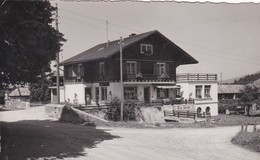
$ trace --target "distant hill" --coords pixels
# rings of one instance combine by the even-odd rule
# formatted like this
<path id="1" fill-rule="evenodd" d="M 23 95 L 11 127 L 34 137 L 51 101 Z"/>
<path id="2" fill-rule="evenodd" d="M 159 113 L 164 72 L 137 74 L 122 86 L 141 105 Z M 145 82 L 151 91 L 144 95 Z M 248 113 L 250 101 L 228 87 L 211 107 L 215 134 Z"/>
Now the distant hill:
<path id="1" fill-rule="evenodd" d="M 222 83 L 225 84 L 243 84 L 243 85 L 247 84 L 251 84 L 260 85 L 260 72 L 256 72 L 256 73 L 248 75 L 247 75 L 240 77 L 235 78 L 223 81 Z"/>

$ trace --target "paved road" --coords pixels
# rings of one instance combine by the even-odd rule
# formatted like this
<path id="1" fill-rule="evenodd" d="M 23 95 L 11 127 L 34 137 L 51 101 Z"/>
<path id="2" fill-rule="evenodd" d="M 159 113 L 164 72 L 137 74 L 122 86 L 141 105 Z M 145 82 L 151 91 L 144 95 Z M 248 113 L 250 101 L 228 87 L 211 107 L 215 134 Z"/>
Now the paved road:
<path id="1" fill-rule="evenodd" d="M 83 157 L 73 158 L 68 158 L 66 159 L 101 160 L 256 160 L 260 159 L 260 154 L 258 153 L 247 150 L 234 145 L 230 142 L 233 136 L 239 131 L 240 127 L 223 127 L 219 128 L 195 129 L 135 129 L 113 128 L 102 128 L 113 135 L 117 135 L 121 137 L 101 142 L 96 145 L 96 148 L 86 149 L 87 155 Z M 0 121 L 8 121 L 31 120 L 40 120 L 49 119 L 44 114 L 44 107 L 36 107 L 25 110 L 17 111 L 0 112 Z"/>

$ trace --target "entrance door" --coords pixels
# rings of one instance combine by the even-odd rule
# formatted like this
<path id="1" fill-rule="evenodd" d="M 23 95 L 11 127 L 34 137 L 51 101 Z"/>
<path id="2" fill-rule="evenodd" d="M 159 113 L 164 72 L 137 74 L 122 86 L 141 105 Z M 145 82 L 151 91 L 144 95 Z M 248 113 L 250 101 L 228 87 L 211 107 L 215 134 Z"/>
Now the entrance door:
<path id="1" fill-rule="evenodd" d="M 92 95 L 91 94 L 91 88 L 85 88 L 85 99 L 86 103 L 85 101 L 86 104 L 91 104 Z"/>
<path id="2" fill-rule="evenodd" d="M 146 103 L 150 103 L 150 87 L 144 87 L 144 102 Z"/>
<path id="3" fill-rule="evenodd" d="M 96 100 L 96 104 L 99 104 L 99 87 L 96 87 L 95 90 L 96 95 L 95 93 L 96 98 L 95 96 Z"/>

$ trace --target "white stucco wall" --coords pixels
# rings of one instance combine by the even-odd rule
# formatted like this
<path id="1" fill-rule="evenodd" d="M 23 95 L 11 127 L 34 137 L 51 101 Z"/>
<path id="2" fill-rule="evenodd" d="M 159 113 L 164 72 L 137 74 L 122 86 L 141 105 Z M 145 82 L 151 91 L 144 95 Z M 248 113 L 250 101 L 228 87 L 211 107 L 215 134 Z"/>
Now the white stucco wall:
<path id="1" fill-rule="evenodd" d="M 189 99 L 189 96 L 192 92 L 191 98 L 194 99 L 195 99 L 195 104 L 196 108 L 201 107 L 203 113 L 204 112 L 205 112 L 206 107 L 210 107 L 210 111 L 212 116 L 214 116 L 218 115 L 218 84 L 215 82 L 211 82 L 198 81 L 194 82 L 184 82 L 178 83 L 176 84 L 181 86 L 181 92 L 183 92 L 183 98 L 185 99 Z M 196 85 L 201 85 L 202 87 L 202 98 L 198 99 L 199 98 L 195 98 L 195 91 Z M 209 98 L 205 97 L 204 89 L 206 85 L 210 85 L 211 86 L 210 93 L 211 97 Z"/>
<path id="2" fill-rule="evenodd" d="M 63 103 L 65 102 L 65 89 L 66 88 L 62 87 L 60 89 L 60 102 Z"/>
<path id="3" fill-rule="evenodd" d="M 86 85 L 82 84 L 65 84 L 65 100 L 68 101 L 68 98 L 72 104 L 73 102 L 73 101 L 75 98 L 75 94 L 77 94 L 78 103 L 81 104 L 85 104 L 85 89 Z"/>

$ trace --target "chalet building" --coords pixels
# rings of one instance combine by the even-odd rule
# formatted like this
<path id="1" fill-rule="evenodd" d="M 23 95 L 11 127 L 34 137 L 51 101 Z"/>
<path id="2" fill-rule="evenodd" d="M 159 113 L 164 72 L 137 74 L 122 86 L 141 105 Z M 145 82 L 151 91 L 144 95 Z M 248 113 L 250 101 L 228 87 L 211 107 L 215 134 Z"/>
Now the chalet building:
<path id="1" fill-rule="evenodd" d="M 235 85 L 231 84 L 233 85 L 218 85 L 218 98 L 219 100 L 226 99 L 239 99 L 241 96 L 241 91 L 245 89 L 245 85 Z"/>
<path id="2" fill-rule="evenodd" d="M 156 30 L 137 35 L 133 34 L 123 40 L 122 55 L 123 81 L 123 90 L 120 81 L 120 49 L 119 40 L 113 41 L 106 43 L 100 44 L 73 57 L 66 60 L 61 63 L 64 67 L 64 96 L 66 101 L 73 102 L 80 104 L 98 104 L 110 101 L 112 97 L 120 97 L 124 96 L 125 99 L 131 99 L 147 103 L 158 100 L 182 100 L 188 102 L 192 99 L 196 109 L 205 112 L 211 112 L 212 115 L 217 115 L 217 76 L 214 74 L 186 74 L 176 75 L 176 68 L 181 65 L 195 64 L 199 62 L 191 56 L 163 35 Z"/>

